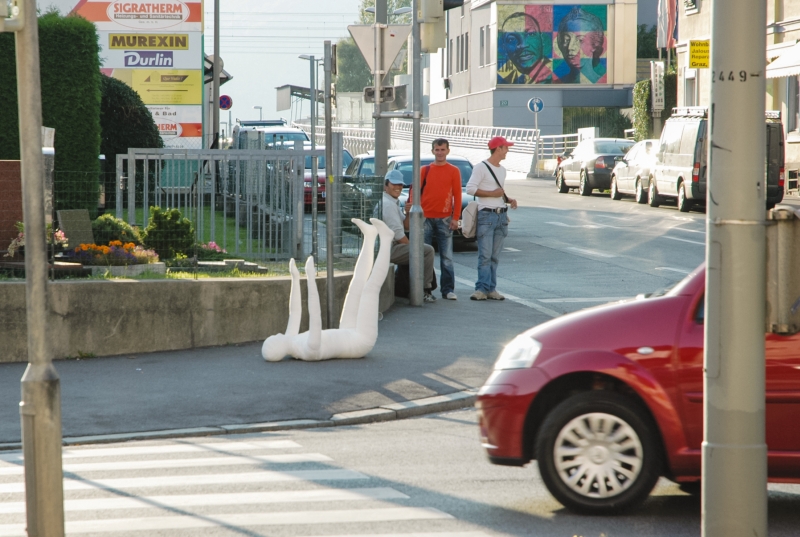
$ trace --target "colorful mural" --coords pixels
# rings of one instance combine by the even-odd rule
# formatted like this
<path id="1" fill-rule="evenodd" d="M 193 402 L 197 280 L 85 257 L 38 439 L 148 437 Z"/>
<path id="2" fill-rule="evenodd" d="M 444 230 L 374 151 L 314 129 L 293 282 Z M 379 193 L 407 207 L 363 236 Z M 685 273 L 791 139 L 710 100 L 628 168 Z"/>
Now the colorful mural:
<path id="1" fill-rule="evenodd" d="M 499 4 L 498 9 L 497 84 L 607 84 L 607 5 L 544 5 L 540 4 L 522 5 L 509 5 Z"/>

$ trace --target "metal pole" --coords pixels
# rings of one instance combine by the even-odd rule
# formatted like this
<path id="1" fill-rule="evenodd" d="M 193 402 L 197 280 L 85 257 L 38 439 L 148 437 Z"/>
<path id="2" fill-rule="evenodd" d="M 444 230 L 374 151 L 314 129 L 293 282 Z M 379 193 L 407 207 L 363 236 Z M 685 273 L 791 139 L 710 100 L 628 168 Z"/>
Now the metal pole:
<path id="1" fill-rule="evenodd" d="M 318 262 L 318 221 L 318 209 L 317 205 L 318 201 L 318 179 L 317 174 L 316 157 L 312 157 L 311 184 L 311 193 L 312 231 L 312 254 L 315 264 Z M 316 67 L 315 58 L 312 54 L 309 59 L 310 71 L 310 93 L 311 149 L 316 150 Z"/>
<path id="2" fill-rule="evenodd" d="M 384 177 L 387 172 L 388 151 L 390 142 L 391 119 L 385 118 L 375 118 L 375 176 Z M 384 84 L 385 76 L 391 66 L 384 66 L 382 62 L 383 52 L 382 53 L 384 31 L 379 27 L 376 31 L 376 56 L 374 81 L 376 88 L 375 113 L 380 112 L 385 108 L 378 97 L 381 88 Z M 384 25 L 388 24 L 388 11 L 387 0 L 375 0 L 375 24 Z"/>
<path id="3" fill-rule="evenodd" d="M 42 116 L 38 27 L 36 0 L 21 0 L 24 28 L 16 33 L 16 65 L 18 81 L 18 106 L 20 122 L 20 144 L 26 250 L 25 254 L 27 343 L 29 364 L 21 380 L 21 398 L 20 409 L 25 470 L 27 522 L 27 531 L 30 536 L 64 536 L 64 529 L 60 379 L 52 363 L 47 340 L 47 262 L 46 253 L 42 143 Z"/>
<path id="4" fill-rule="evenodd" d="M 332 58 L 331 41 L 327 40 L 324 43 L 324 72 L 325 82 L 324 88 L 325 110 L 325 153 L 326 175 L 326 200 L 325 204 L 326 224 L 327 304 L 327 329 L 336 328 L 335 316 L 337 310 L 334 283 L 334 216 L 333 205 L 335 199 L 334 174 L 332 155 L 332 108 L 331 95 L 332 73 Z"/>
<path id="5" fill-rule="evenodd" d="M 702 536 L 707 537 L 767 536 L 767 447 L 765 441 L 765 318 L 766 285 L 765 192 L 765 115 L 766 0 L 715 0 L 712 5 L 711 72 L 714 81 L 711 90 L 707 219 L 704 392 L 704 441 L 702 447 Z"/>
<path id="6" fill-rule="evenodd" d="M 213 75 L 212 92 L 213 92 L 212 113 L 212 127 L 213 139 L 210 148 L 219 148 L 219 122 L 220 80 L 221 71 L 220 60 L 220 41 L 219 37 L 220 29 L 220 8 L 219 4 L 220 0 L 214 0 L 214 38 L 213 42 L 214 50 Z"/>
<path id="7" fill-rule="evenodd" d="M 424 286 L 424 256 L 423 227 L 424 217 L 420 202 L 420 127 L 422 86 L 421 73 L 421 44 L 419 12 L 419 0 L 413 0 L 412 30 L 413 48 L 412 54 L 413 72 L 412 109 L 413 113 L 412 126 L 412 152 L 413 157 L 412 178 L 413 202 L 410 212 L 410 259 L 409 263 L 410 279 L 410 288 L 409 301 L 412 306 L 421 306 L 423 302 Z"/>

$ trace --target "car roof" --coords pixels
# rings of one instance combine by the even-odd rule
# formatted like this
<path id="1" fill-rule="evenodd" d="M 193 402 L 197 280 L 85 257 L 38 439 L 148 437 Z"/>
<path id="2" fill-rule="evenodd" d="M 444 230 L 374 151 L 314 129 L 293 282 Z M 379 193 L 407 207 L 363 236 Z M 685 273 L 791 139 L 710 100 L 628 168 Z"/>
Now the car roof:
<path id="1" fill-rule="evenodd" d="M 414 159 L 412 155 L 403 155 L 391 158 L 389 160 L 397 162 L 403 162 Z M 462 161 L 471 162 L 467 158 L 462 156 L 456 155 L 448 155 L 447 158 L 448 161 Z M 433 155 L 428 155 L 420 157 L 421 160 L 425 159 L 430 160 L 434 159 Z"/>

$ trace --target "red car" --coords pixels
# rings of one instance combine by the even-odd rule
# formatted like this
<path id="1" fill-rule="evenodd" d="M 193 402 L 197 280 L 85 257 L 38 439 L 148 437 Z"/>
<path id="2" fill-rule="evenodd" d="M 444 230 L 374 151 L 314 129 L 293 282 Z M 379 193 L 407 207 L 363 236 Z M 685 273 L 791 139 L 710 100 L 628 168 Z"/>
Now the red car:
<path id="1" fill-rule="evenodd" d="M 536 458 L 543 481 L 554 497 L 569 509 L 590 514 L 617 512 L 645 500 L 661 475 L 687 485 L 700 479 L 703 430 L 703 370 L 705 269 L 703 265 L 663 295 L 614 303 L 565 315 L 524 332 L 507 345 L 496 362 L 494 371 L 477 396 L 481 441 L 493 464 L 521 466 Z M 800 336 L 766 335 L 766 432 L 769 477 L 772 482 L 800 483 Z"/>
<path id="2" fill-rule="evenodd" d="M 313 193 L 312 190 L 312 162 L 311 156 L 305 156 L 304 184 L 304 203 L 306 208 L 310 208 L 312 204 Z M 318 182 L 318 200 L 317 198 L 318 207 L 324 207 L 326 195 L 325 186 L 326 186 L 325 163 L 325 157 L 323 156 L 318 158 L 318 168 L 317 172 Z M 345 169 L 352 162 L 353 158 L 346 148 L 343 152 L 343 165 Z M 319 146 L 318 149 L 324 149 L 324 146 Z"/>

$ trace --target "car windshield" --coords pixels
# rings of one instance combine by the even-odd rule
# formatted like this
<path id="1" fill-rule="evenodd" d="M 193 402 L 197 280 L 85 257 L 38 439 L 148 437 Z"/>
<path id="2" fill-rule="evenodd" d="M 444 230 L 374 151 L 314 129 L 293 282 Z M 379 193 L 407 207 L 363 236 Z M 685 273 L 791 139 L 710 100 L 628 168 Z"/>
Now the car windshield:
<path id="1" fill-rule="evenodd" d="M 473 168 L 470 162 L 462 160 L 447 161 L 458 168 L 460 172 L 462 188 L 466 185 L 470 178 Z M 396 165 L 395 169 L 401 172 L 403 176 L 404 182 L 406 188 L 410 187 L 412 182 L 412 176 L 413 162 L 410 161 L 406 162 L 400 162 Z M 425 159 L 420 159 L 420 166 L 429 165 L 433 163 L 433 158 L 427 158 Z"/>
<path id="2" fill-rule="evenodd" d="M 343 169 L 346 169 L 352 161 L 353 159 L 349 152 L 343 150 Z M 324 155 L 317 157 L 317 163 L 318 169 L 324 169 L 326 165 L 326 160 Z M 312 156 L 305 156 L 305 169 L 311 169 L 312 165 Z"/>
<path id="3" fill-rule="evenodd" d="M 594 150 L 596 154 L 624 155 L 635 143 L 631 141 L 594 141 Z"/>

